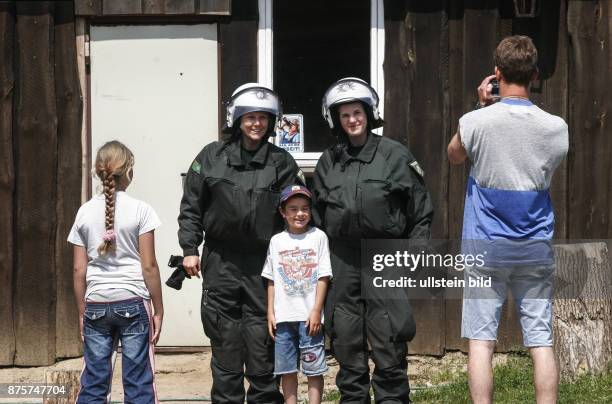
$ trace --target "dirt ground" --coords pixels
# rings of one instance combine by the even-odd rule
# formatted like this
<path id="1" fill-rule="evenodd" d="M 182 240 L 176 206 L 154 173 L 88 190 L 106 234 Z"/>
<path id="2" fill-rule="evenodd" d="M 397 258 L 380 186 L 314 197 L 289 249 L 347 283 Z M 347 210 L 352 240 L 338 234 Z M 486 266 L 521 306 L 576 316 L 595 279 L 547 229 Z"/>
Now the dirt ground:
<path id="1" fill-rule="evenodd" d="M 210 351 L 190 354 L 176 354 L 160 353 L 156 354 L 156 383 L 160 400 L 164 402 L 205 402 L 210 396 L 210 390 L 212 383 L 210 368 Z M 423 356 L 410 356 L 408 372 L 411 386 L 416 387 L 432 385 L 432 381 L 441 373 L 453 373 L 466 369 L 466 356 L 459 352 L 445 354 L 444 358 L 438 358 Z M 42 383 L 45 379 L 45 372 L 52 370 L 80 370 L 82 366 L 82 358 L 61 361 L 52 366 L 25 368 L 0 368 L 0 383 Z M 118 354 L 113 378 L 112 397 L 112 402 L 123 402 L 123 394 L 121 380 L 121 360 Z M 337 363 L 332 357 L 328 357 L 329 372 L 325 377 L 325 392 L 336 390 L 334 379 L 338 369 Z M 305 399 L 307 390 L 307 379 L 300 376 L 300 397 Z M 36 402 L 32 399 L 12 400 L 0 398 L 0 403 L 29 402 Z M 496 355 L 495 364 L 506 362 L 506 355 Z"/>

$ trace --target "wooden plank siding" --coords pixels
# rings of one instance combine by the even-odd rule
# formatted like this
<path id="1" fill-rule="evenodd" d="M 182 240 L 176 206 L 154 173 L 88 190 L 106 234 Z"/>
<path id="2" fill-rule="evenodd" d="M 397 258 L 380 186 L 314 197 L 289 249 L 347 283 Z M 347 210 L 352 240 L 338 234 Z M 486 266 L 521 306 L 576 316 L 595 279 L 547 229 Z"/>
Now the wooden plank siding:
<path id="1" fill-rule="evenodd" d="M 448 46 L 449 52 L 448 88 L 449 112 L 449 136 L 453 136 L 457 129 L 458 120 L 466 110 L 463 81 L 464 81 L 464 33 L 463 8 L 460 2 L 451 2 L 447 4 L 449 40 Z M 467 163 L 461 166 L 450 166 L 448 176 L 448 239 L 457 239 L 461 238 L 461 225 L 463 217 L 463 208 L 466 180 L 470 167 Z M 452 301 L 446 300 L 445 305 L 445 324 L 444 328 L 445 340 L 445 348 L 453 350 L 467 350 L 467 342 L 460 337 L 461 311 L 461 300 Z"/>
<path id="2" fill-rule="evenodd" d="M 258 14 L 257 2 L 246 0 L 233 0 L 235 9 L 231 22 L 224 21 L 219 23 L 219 37 L 220 89 L 219 93 L 221 105 L 219 105 L 219 134 L 225 122 L 225 107 L 222 103 L 229 100 L 233 91 L 239 86 L 247 82 L 257 82 L 257 48 Z"/>
<path id="3" fill-rule="evenodd" d="M 73 271 L 72 246 L 65 242 L 81 202 L 81 123 L 82 105 L 76 60 L 75 21 L 72 1 L 56 2 L 54 36 L 55 94 L 57 109 L 57 192 L 56 214 L 57 220 L 55 247 L 56 287 L 56 357 L 73 357 L 81 354 L 80 334 L 78 328 L 78 312 L 73 293 Z"/>
<path id="4" fill-rule="evenodd" d="M 16 267 L 13 293 L 14 297 L 16 350 L 14 364 L 21 366 L 36 365 L 53 362 L 56 358 L 55 349 L 56 320 L 55 315 L 55 268 L 57 121 L 53 72 L 54 49 L 53 44 L 53 20 L 54 2 L 16 2 L 16 40 L 18 44 L 16 67 L 18 74 L 16 91 L 15 126 L 16 208 Z"/>
<path id="5" fill-rule="evenodd" d="M 195 14 L 195 2 L 192 0 L 165 0 L 165 14 Z"/>
<path id="6" fill-rule="evenodd" d="M 164 6 L 166 1 L 162 0 L 142 0 L 142 10 L 143 14 L 151 14 L 155 15 L 164 14 L 165 8 Z"/>
<path id="7" fill-rule="evenodd" d="M 448 69 L 448 21 L 442 0 L 428 2 L 410 1 L 407 5 L 407 19 L 412 39 L 406 42 L 412 46 L 410 53 L 414 55 L 413 72 L 413 80 L 410 87 L 409 132 L 408 146 L 425 172 L 425 181 L 432 199 L 435 213 L 432 228 L 432 239 L 444 239 L 448 237 L 447 210 L 448 165 L 446 160 L 432 157 L 443 155 L 449 139 L 447 133 L 448 110 L 445 104 L 445 81 Z M 442 295 L 436 299 L 412 301 L 416 319 L 420 331 L 410 345 L 409 352 L 442 355 L 445 349 L 445 336 L 443 331 L 445 327 L 445 302 Z"/>
<path id="8" fill-rule="evenodd" d="M 404 144 L 408 144 L 409 117 L 406 111 L 410 108 L 411 98 L 404 98 L 404 94 L 410 89 L 412 70 L 412 61 L 414 56 L 408 46 L 406 28 L 404 21 L 406 13 L 404 1 L 386 0 L 384 4 L 385 12 L 385 55 L 383 68 L 385 80 L 384 106 L 385 116 L 384 135 Z"/>
<path id="9" fill-rule="evenodd" d="M 387 1 L 385 5 L 385 20 L 386 44 L 384 69 L 385 77 L 385 135 L 406 144 L 426 173 L 425 180 L 434 204 L 435 213 L 431 238 L 443 239 L 448 237 L 447 197 L 448 191 L 448 164 L 445 159 L 431 157 L 442 155 L 449 140 L 448 119 L 449 110 L 448 91 L 448 20 L 444 2 L 437 1 L 425 3 L 414 1 L 397 2 Z M 411 353 L 443 354 L 445 347 L 445 302 L 441 297 L 433 300 L 416 300 L 412 301 L 418 332 L 409 347 Z"/>
<path id="10" fill-rule="evenodd" d="M 215 15 L 226 16 L 231 15 L 232 5 L 232 0 L 74 0 L 74 12 L 76 16 L 86 16 L 90 17 L 103 16 L 128 16 L 158 15 L 176 16 Z M 257 1 L 253 0 L 251 2 L 257 6 Z"/>
<path id="11" fill-rule="evenodd" d="M 141 0 L 103 0 L 102 9 L 102 15 L 136 15 L 142 13 L 142 5 Z"/>
<path id="12" fill-rule="evenodd" d="M 12 365 L 15 351 L 15 341 L 12 293 L 13 289 L 15 244 L 14 233 L 14 213 L 15 207 L 14 200 L 15 180 L 13 146 L 13 105 L 15 80 L 13 70 L 14 56 L 14 47 L 15 11 L 13 3 L 0 2 L 0 241 L 0 295 L 0 347 L 0 366 Z"/>
<path id="13" fill-rule="evenodd" d="M 75 14 L 85 16 L 96 16 L 102 14 L 102 0 L 77 0 L 74 2 L 75 6 Z M 143 0 L 143 2 L 149 2 L 155 0 Z"/>
<path id="14" fill-rule="evenodd" d="M 513 26 L 513 34 L 530 35 L 538 49 L 539 64 L 539 78 L 532 87 L 530 99 L 541 108 L 550 113 L 560 116 L 567 122 L 568 118 L 568 42 L 566 14 L 566 2 L 559 0 L 552 0 L 542 3 L 540 13 L 536 18 L 528 19 L 517 19 Z M 568 175 L 567 158 L 556 171 L 551 184 L 551 195 L 555 212 L 555 238 L 560 239 L 568 238 L 568 191 L 567 187 Z"/>
<path id="15" fill-rule="evenodd" d="M 477 100 L 476 88 L 486 76 L 493 73 L 493 52 L 501 37 L 500 33 L 504 26 L 499 10 L 501 5 L 495 0 L 465 0 L 463 6 L 458 2 L 448 2 L 449 24 L 449 45 L 450 51 L 449 74 L 451 78 L 450 93 L 450 135 L 457 133 L 459 117 L 472 110 Z M 468 160 L 462 165 L 449 167 L 448 203 L 448 233 L 450 239 L 461 239 L 465 193 L 470 167 Z M 460 338 L 461 318 L 461 302 L 448 302 L 445 312 L 446 318 L 445 328 L 447 349 L 456 349 L 467 350 L 467 341 Z"/>
<path id="16" fill-rule="evenodd" d="M 612 224 L 610 220 L 612 209 L 612 141 L 610 136 L 612 115 L 612 97 L 610 77 L 612 31 L 610 25 L 612 18 L 612 5 L 607 1 L 581 1 L 569 0 L 567 17 L 569 38 L 569 76 L 567 84 L 569 88 L 569 121 L 570 135 L 569 178 L 569 238 L 612 238 Z"/>
<path id="17" fill-rule="evenodd" d="M 198 14 L 205 14 L 228 15 L 232 14 L 232 0 L 198 0 L 198 4 L 197 11 Z"/>

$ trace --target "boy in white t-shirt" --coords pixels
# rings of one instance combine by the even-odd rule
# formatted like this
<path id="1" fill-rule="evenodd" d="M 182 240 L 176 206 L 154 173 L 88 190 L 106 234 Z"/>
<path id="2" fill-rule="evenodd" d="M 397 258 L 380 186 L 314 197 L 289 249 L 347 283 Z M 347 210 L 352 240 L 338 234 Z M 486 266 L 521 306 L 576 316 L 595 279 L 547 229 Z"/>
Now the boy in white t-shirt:
<path id="1" fill-rule="evenodd" d="M 308 389 L 309 403 L 321 403 L 323 388 L 323 375 L 327 370 L 325 359 L 322 312 L 329 280 L 332 276 L 327 235 L 322 230 L 310 226 L 312 194 L 305 186 L 293 185 L 282 190 L 279 210 L 286 223 L 286 230 L 272 237 L 262 275 L 268 279 L 268 327 L 270 335 L 275 341 L 275 375 L 282 375 L 282 389 L 286 404 L 297 403 L 297 382 L 298 360 L 301 365 L 302 373 L 308 377 Z"/>

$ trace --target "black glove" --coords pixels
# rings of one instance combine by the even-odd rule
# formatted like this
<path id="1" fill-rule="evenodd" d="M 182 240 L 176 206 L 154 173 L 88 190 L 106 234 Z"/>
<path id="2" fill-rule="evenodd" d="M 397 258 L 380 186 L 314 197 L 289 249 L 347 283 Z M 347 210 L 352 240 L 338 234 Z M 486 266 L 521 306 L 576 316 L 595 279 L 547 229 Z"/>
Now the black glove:
<path id="1" fill-rule="evenodd" d="M 182 284 L 185 278 L 191 279 L 191 276 L 187 274 L 183 265 L 183 257 L 171 255 L 170 260 L 169 258 L 168 266 L 172 268 L 176 268 L 170 276 L 166 282 L 166 285 L 174 289 L 179 290 L 182 288 Z"/>

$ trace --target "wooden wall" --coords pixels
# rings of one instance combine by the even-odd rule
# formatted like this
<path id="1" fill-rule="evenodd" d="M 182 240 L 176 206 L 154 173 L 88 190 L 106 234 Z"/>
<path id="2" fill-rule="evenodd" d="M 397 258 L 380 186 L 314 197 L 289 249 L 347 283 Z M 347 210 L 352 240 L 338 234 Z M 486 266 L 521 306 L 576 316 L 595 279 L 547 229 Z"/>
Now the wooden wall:
<path id="1" fill-rule="evenodd" d="M 78 356 L 81 352 L 77 313 L 72 290 L 72 250 L 66 238 L 81 202 L 82 172 L 82 154 L 81 139 L 83 102 L 79 85 L 75 30 L 75 12 L 92 17 L 127 14 L 127 9 L 139 3 L 143 14 L 177 15 L 195 12 L 202 14 L 229 14 L 231 1 L 154 1 L 120 2 L 91 0 L 87 1 L 12 1 L 0 1 L 0 241 L 0 346 L 0 366 L 13 365 L 23 366 L 51 364 L 58 358 Z M 248 0 L 235 0 L 238 9 L 231 24 L 226 20 L 219 24 L 220 65 L 228 66 L 227 74 L 221 75 L 220 91 L 223 100 L 243 81 L 256 81 L 257 2 Z"/>
<path id="2" fill-rule="evenodd" d="M 0 365 L 37 365 L 54 362 L 58 356 L 76 356 L 79 352 L 77 318 L 71 291 L 72 267 L 71 251 L 64 240 L 80 204 L 81 184 L 80 93 L 76 71 L 73 3 L 69 1 L 13 2 L 2 1 L 0 5 L 0 44 L 2 56 L 0 67 L 2 101 L 0 111 L 1 164 L 0 185 L 1 198 L 0 217 L 1 260 L 0 265 L 0 345 Z"/>
<path id="3" fill-rule="evenodd" d="M 13 104 L 15 77 L 13 70 L 14 59 L 13 48 L 15 37 L 15 14 L 13 6 L 1 1 L 0 6 L 0 126 L 0 268 L 0 321 L 3 325 L 0 329 L 0 344 L 3 348 L 0 352 L 0 365 L 8 365 L 13 364 L 15 349 L 12 290 L 14 266 L 15 245 L 13 212 L 14 206 L 15 175 L 14 170 L 13 136 L 12 132 L 13 122 Z"/>
<path id="4" fill-rule="evenodd" d="M 219 17 L 220 95 L 224 101 L 239 84 L 257 79 L 257 4 L 256 0 L 212 1 L 129 0 L 79 0 L 73 1 L 0 1 L 0 241 L 0 365 L 42 365 L 61 357 L 78 355 L 80 347 L 71 287 L 71 252 L 65 239 L 81 199 L 81 118 L 82 106 L 75 51 L 75 14 L 87 16 L 127 15 L 126 6 L 136 15 L 169 15 L 198 13 L 214 4 L 231 4 L 231 17 Z M 610 1 L 586 0 L 543 0 L 539 16 L 533 19 L 513 19 L 511 0 L 385 0 L 386 51 L 384 69 L 385 83 L 386 134 L 408 145 L 426 171 L 426 180 L 435 204 L 434 238 L 460 238 L 465 183 L 470 167 L 450 166 L 445 157 L 446 146 L 457 126 L 458 118 L 475 105 L 477 84 L 493 70 L 492 52 L 501 38 L 514 32 L 531 35 L 539 49 L 541 79 L 535 85 L 531 96 L 540 107 L 565 118 L 570 128 L 570 154 L 554 177 L 552 192 L 556 213 L 557 238 L 612 238 L 610 218 L 612 194 L 610 123 L 611 92 L 610 53 L 612 11 Z M 419 330 L 410 352 L 441 355 L 447 349 L 466 349 L 460 337 L 460 300 L 414 302 Z M 522 343 L 512 303 L 508 304 L 502 321 L 499 350 L 508 350 Z"/>
<path id="5" fill-rule="evenodd" d="M 231 15 L 232 0 L 75 0 L 75 15 L 92 17 L 96 16 L 142 16 L 161 15 L 184 16 L 221 15 Z"/>

